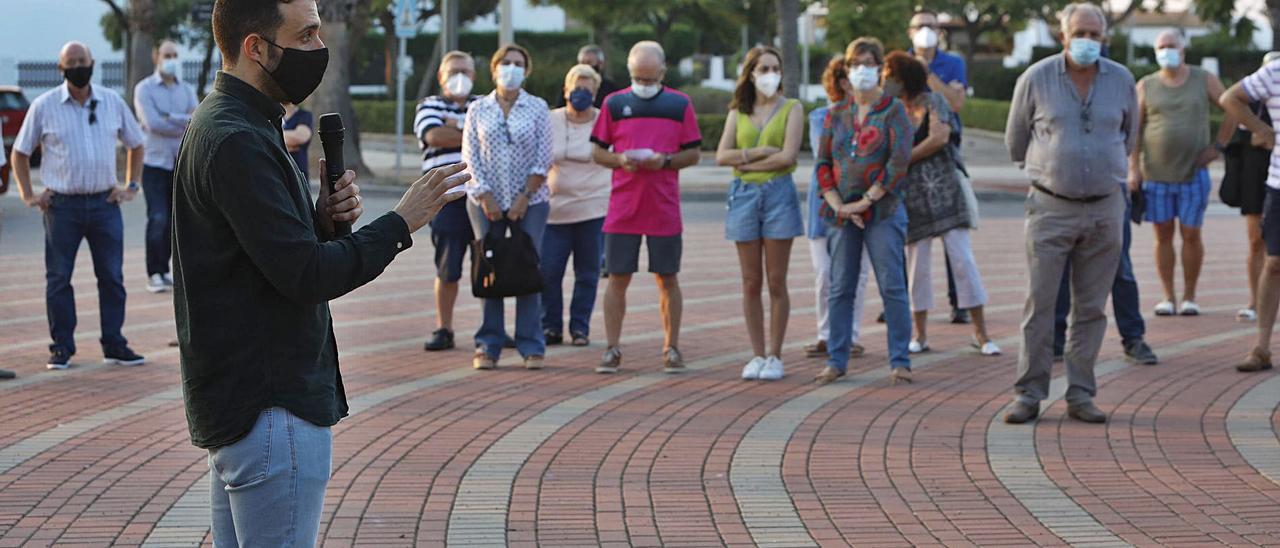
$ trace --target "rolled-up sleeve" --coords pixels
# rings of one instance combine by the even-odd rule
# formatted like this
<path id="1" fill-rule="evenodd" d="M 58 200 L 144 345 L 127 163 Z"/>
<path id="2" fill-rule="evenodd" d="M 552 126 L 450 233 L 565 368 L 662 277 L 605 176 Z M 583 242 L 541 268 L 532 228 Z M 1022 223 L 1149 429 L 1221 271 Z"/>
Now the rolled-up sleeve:
<path id="1" fill-rule="evenodd" d="M 1017 80 L 1006 124 L 1005 143 L 1010 153 L 1011 159 L 1021 167 L 1025 164 L 1027 152 L 1032 134 L 1035 111 L 1035 105 L 1031 88 L 1031 78 L 1025 73 Z"/>

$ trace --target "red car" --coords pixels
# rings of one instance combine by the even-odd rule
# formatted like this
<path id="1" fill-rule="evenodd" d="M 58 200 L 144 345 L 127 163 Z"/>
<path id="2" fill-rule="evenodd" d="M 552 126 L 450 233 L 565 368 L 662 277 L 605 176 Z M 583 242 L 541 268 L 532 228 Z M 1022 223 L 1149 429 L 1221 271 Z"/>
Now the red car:
<path id="1" fill-rule="evenodd" d="M 2 125 L 3 146 L 6 162 L 6 166 L 0 169 L 0 195 L 8 189 L 10 168 L 7 164 L 16 137 L 25 119 L 29 104 L 20 87 L 14 86 L 0 86 L 0 125 Z M 38 166 L 38 157 L 32 157 L 32 167 Z"/>

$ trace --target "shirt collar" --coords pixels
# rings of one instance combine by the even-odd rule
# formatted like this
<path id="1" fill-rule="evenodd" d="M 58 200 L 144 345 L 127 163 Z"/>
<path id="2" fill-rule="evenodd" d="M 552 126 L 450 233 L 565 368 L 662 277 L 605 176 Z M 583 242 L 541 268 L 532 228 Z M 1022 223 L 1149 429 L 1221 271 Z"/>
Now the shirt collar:
<path id="1" fill-rule="evenodd" d="M 218 71 L 216 77 L 214 85 L 215 90 L 239 99 L 247 104 L 268 120 L 278 121 L 283 117 L 284 109 L 279 103 L 272 100 L 260 91 L 242 80 L 222 71 Z"/>
<path id="2" fill-rule="evenodd" d="M 59 88 L 60 90 L 60 103 L 65 103 L 74 99 L 71 94 L 69 88 L 69 83 L 65 81 Z M 93 85 L 90 83 L 89 90 L 89 95 L 86 104 L 90 101 L 97 99 L 95 94 Z"/>

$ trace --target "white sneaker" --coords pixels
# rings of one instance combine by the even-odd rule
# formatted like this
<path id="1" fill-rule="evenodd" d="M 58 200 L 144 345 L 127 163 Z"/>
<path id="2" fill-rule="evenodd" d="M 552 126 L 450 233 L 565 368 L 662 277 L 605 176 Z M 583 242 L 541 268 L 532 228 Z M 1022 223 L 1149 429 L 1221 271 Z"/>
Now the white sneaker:
<path id="1" fill-rule="evenodd" d="M 165 284 L 171 288 L 174 286 L 174 281 L 172 277 L 171 273 L 166 273 L 162 275 Z"/>
<path id="2" fill-rule="evenodd" d="M 1200 313 L 1200 308 L 1194 301 L 1183 301 L 1179 309 L 1179 315 L 1184 316 L 1198 316 Z"/>
<path id="3" fill-rule="evenodd" d="M 766 361 L 764 367 L 759 373 L 759 380 L 772 381 L 779 380 L 784 377 L 784 369 L 783 362 L 777 356 L 769 356 Z"/>
<path id="4" fill-rule="evenodd" d="M 1174 303 L 1168 300 L 1164 300 L 1157 304 L 1154 309 L 1155 316 L 1171 316 L 1175 315 L 1175 307 Z"/>
<path id="5" fill-rule="evenodd" d="M 146 288 L 150 293 L 160 293 L 168 291 L 170 287 L 165 281 L 163 275 L 159 274 L 152 274 L 149 279 Z"/>
<path id="6" fill-rule="evenodd" d="M 1000 356 L 1002 353 L 1001 349 L 993 341 L 989 341 L 982 345 L 980 349 L 981 355 L 986 356 Z"/>
<path id="7" fill-rule="evenodd" d="M 1238 322 L 1247 323 L 1255 322 L 1257 319 L 1257 315 L 1255 310 L 1250 308 L 1239 309 L 1236 315 L 1236 319 Z"/>
<path id="8" fill-rule="evenodd" d="M 922 343 L 917 340 L 912 340 L 909 344 L 908 350 L 910 354 L 915 354 L 927 352 L 931 349 L 927 343 Z"/>
<path id="9" fill-rule="evenodd" d="M 745 380 L 755 380 L 759 378 L 761 371 L 765 366 L 766 362 L 765 358 L 758 356 L 756 356 L 746 364 L 742 372 L 742 378 Z"/>

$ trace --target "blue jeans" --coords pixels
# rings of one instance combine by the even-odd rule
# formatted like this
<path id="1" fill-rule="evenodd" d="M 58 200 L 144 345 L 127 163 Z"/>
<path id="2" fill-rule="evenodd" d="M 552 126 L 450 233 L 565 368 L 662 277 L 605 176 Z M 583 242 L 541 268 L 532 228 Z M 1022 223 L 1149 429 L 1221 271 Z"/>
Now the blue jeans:
<path id="1" fill-rule="evenodd" d="M 74 290 L 71 284 L 77 252 L 83 239 L 88 241 L 98 287 L 101 333 L 100 342 L 104 348 L 118 348 L 128 344 L 121 332 L 125 317 L 126 291 L 123 281 L 123 224 L 120 206 L 107 202 L 108 192 L 88 195 L 55 194 L 44 218 L 46 231 L 45 248 L 47 314 L 53 343 L 49 346 L 52 352 L 76 353 L 74 333 L 77 322 Z"/>
<path id="2" fill-rule="evenodd" d="M 1131 206 L 1127 190 L 1124 193 L 1126 201 L 1125 218 L 1120 263 L 1112 288 L 1112 305 L 1117 327 L 1124 347 L 1134 342 L 1143 340 L 1145 335 L 1145 322 L 1141 313 L 1139 292 L 1130 257 L 1131 235 Z M 1060 355 L 1064 354 L 1067 326 L 1067 321 L 1071 306 L 1070 276 L 1071 266 L 1068 260 L 1062 279 L 1055 311 L 1054 354 Z"/>
<path id="3" fill-rule="evenodd" d="M 148 276 L 156 274 L 166 274 L 170 272 L 169 261 L 171 256 L 172 236 L 171 212 L 173 196 L 173 171 L 144 165 L 142 182 L 147 212 L 146 237 L 146 263 Z"/>
<path id="4" fill-rule="evenodd" d="M 250 433 L 235 443 L 209 450 L 210 480 L 210 506 L 215 547 L 314 546 L 319 530 L 325 491 L 331 470 L 332 436 L 330 428 L 317 426 L 297 417 L 280 407 L 262 410 Z"/>
<path id="5" fill-rule="evenodd" d="M 541 312 L 541 293 L 516 298 L 515 338 L 519 354 L 523 357 L 545 356 L 545 339 L 539 326 Z M 484 299 L 482 324 L 475 337 L 477 344 L 487 355 L 495 360 L 499 358 L 506 338 L 504 324 L 504 299 Z M 529 206 L 525 216 L 516 224 L 529 235 L 540 255 L 543 237 L 550 209 L 547 203 Z M 467 208 L 474 233 L 479 239 L 488 233 L 490 224 L 484 215 L 481 207 L 468 201 Z"/>
<path id="6" fill-rule="evenodd" d="M 570 308 L 569 330 L 571 334 L 589 335 L 590 321 L 595 302 L 601 269 L 599 258 L 603 245 L 603 217 L 575 223 L 548 225 L 543 237 L 540 258 L 540 264 L 545 287 L 542 297 L 542 328 L 553 333 L 563 333 L 563 295 L 562 284 L 569 258 L 572 253 L 575 280 Z"/>
<path id="7" fill-rule="evenodd" d="M 870 255 L 885 310 L 888 352 L 892 368 L 910 368 L 908 347 L 912 333 L 912 323 L 905 270 L 905 246 L 907 223 L 905 207 L 900 203 L 892 216 L 872 222 L 864 231 L 849 223 L 829 228 L 828 242 L 831 258 L 831 285 L 829 301 L 830 333 L 828 344 L 829 357 L 828 366 L 842 372 L 846 372 L 850 353 L 853 306 L 856 294 L 864 245 Z"/>

